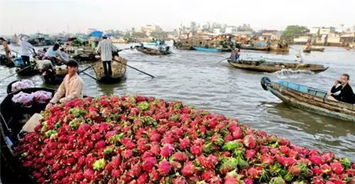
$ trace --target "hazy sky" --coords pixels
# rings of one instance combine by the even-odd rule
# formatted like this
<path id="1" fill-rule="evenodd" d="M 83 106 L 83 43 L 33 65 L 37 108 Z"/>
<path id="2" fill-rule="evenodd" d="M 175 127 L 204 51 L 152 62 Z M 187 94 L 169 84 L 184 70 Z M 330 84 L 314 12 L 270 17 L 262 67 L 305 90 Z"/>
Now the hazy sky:
<path id="1" fill-rule="evenodd" d="M 288 25 L 295 24 L 309 26 L 333 26 L 338 27 L 343 24 L 347 27 L 351 27 L 355 25 L 355 0 L 246 0 L 242 1 L 236 0 L 131 0 L 127 1 L 115 0 L 0 0 L 0 35 L 5 34 L 42 32 L 46 33 L 69 32 L 84 32 L 87 28 L 110 29 L 118 29 L 123 30 L 147 24 L 159 24 L 163 29 L 172 30 L 181 24 L 188 25 L 190 21 L 195 21 L 200 23 L 211 22 L 215 22 L 224 23 L 230 25 L 239 25 L 245 23 L 249 24 L 256 29 L 283 29 Z"/>

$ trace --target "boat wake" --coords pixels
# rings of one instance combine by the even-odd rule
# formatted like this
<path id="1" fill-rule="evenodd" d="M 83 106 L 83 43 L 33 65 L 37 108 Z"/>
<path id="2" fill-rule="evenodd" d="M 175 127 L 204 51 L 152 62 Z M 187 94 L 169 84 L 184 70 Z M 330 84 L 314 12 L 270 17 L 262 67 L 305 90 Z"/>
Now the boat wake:
<path id="1" fill-rule="evenodd" d="M 314 74 L 314 72 L 307 70 L 294 70 L 288 69 L 284 69 L 276 72 L 273 73 L 279 78 L 291 78 L 289 77 L 294 78 L 292 77 L 297 78 L 303 75 L 310 75 Z"/>

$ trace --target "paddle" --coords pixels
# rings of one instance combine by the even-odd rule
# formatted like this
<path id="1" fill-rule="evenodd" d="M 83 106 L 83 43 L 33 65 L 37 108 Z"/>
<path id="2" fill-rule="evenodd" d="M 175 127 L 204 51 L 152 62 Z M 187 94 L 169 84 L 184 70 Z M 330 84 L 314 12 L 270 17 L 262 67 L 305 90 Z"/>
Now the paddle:
<path id="1" fill-rule="evenodd" d="M 137 71 L 149 76 L 152 78 L 154 78 L 156 77 L 152 75 L 143 71 L 136 68 L 127 64 L 123 63 L 119 61 L 115 60 L 117 62 L 121 64 L 129 67 Z"/>
<path id="2" fill-rule="evenodd" d="M 87 73 L 83 71 L 82 72 L 82 73 L 93 79 L 97 81 L 98 79 Z"/>
<path id="3" fill-rule="evenodd" d="M 226 57 L 228 58 L 225 58 L 217 62 L 216 64 L 218 64 L 223 61 L 230 58 L 231 57 Z"/>
<path id="4" fill-rule="evenodd" d="M 15 73 L 8 76 L 0 80 L 1 83 L 2 81 L 15 75 L 19 72 L 23 71 L 30 67 L 34 66 L 36 63 L 34 63 L 32 64 L 27 66 L 15 72 Z"/>

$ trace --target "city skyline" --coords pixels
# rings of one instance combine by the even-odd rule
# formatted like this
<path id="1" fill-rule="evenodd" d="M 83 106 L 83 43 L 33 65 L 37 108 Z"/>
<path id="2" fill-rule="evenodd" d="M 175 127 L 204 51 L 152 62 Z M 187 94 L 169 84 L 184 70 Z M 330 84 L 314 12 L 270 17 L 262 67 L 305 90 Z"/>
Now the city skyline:
<path id="1" fill-rule="evenodd" d="M 137 27 L 149 24 L 160 25 L 165 31 L 171 31 L 181 25 L 189 26 L 191 21 L 203 24 L 207 22 L 217 22 L 223 24 L 236 26 L 244 24 L 250 24 L 252 28 L 257 30 L 264 29 L 273 29 L 282 30 L 288 25 L 300 25 L 309 27 L 322 26 L 333 26 L 339 28 L 344 24 L 344 28 L 353 28 L 354 24 L 353 20 L 355 13 L 351 7 L 355 7 L 355 1 L 347 0 L 343 0 L 337 3 L 329 0 L 323 1 L 318 0 L 310 1 L 302 0 L 295 2 L 287 2 L 280 0 L 265 1 L 257 0 L 252 0 L 245 2 L 230 2 L 226 0 L 216 1 L 199 1 L 177 0 L 171 1 L 155 0 L 147 2 L 122 2 L 110 0 L 100 1 L 94 0 L 0 0 L 0 11 L 2 12 L 0 18 L 0 34 L 31 33 L 40 32 L 45 33 L 74 32 L 83 32 L 89 28 L 96 28 L 102 30 L 114 29 L 115 30 L 127 30 L 133 27 Z"/>

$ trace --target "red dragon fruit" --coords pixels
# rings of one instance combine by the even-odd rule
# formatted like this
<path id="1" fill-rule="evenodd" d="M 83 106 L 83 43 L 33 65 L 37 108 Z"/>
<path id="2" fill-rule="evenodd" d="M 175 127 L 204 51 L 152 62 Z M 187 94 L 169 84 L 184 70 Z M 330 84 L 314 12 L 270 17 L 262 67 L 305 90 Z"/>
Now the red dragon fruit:
<path id="1" fill-rule="evenodd" d="M 165 145 L 161 148 L 160 155 L 163 157 L 168 157 L 173 153 L 174 149 L 174 147 L 170 144 L 163 144 Z"/>
<path id="2" fill-rule="evenodd" d="M 250 148 L 254 148 L 256 145 L 256 141 L 254 136 L 252 135 L 248 135 L 244 137 L 243 142 L 246 147 Z"/>
<path id="3" fill-rule="evenodd" d="M 184 176 L 189 176 L 193 175 L 196 171 L 194 166 L 192 162 L 188 161 L 190 162 L 186 162 L 183 167 L 181 171 L 181 174 Z"/>
<path id="4" fill-rule="evenodd" d="M 172 167 L 170 163 L 166 160 L 162 160 L 158 165 L 158 171 L 161 175 L 166 176 L 164 175 L 169 175 L 167 174 L 171 171 Z"/>

